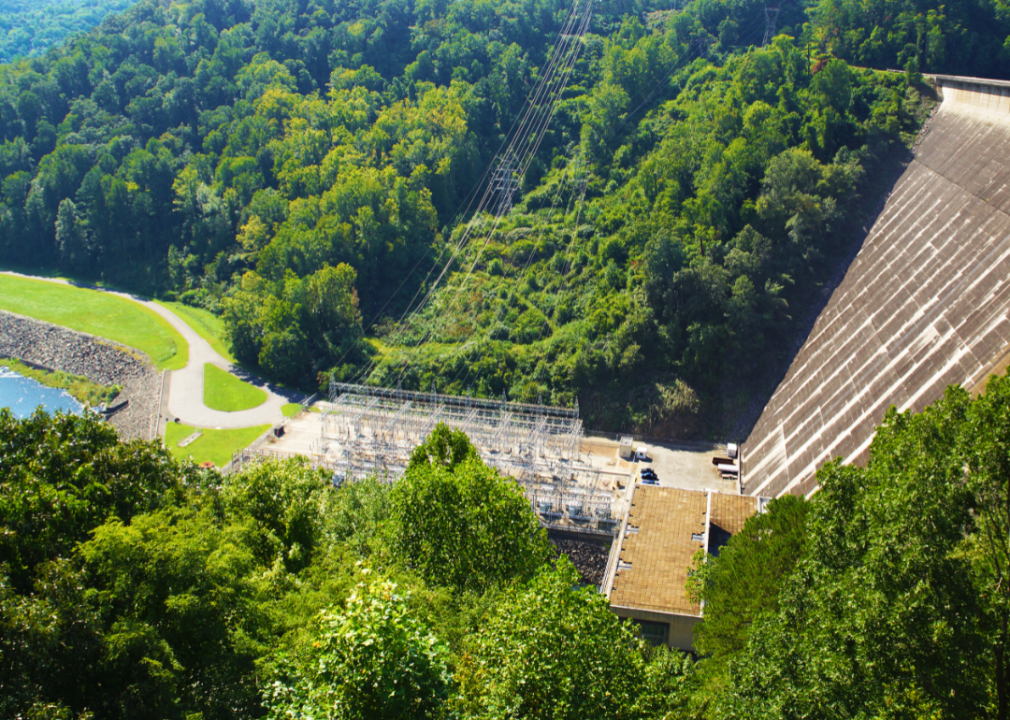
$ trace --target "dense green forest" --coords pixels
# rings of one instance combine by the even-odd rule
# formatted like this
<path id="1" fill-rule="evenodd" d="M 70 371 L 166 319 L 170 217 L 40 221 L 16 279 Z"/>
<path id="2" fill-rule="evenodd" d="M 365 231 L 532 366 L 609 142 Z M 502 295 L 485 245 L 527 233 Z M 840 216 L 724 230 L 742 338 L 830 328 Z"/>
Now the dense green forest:
<path id="1" fill-rule="evenodd" d="M 584 29 L 565 24 L 586 6 L 553 0 L 393 0 L 339 3 L 332 0 L 146 0 L 37 58 L 0 67 L 0 262 L 27 268 L 45 266 L 206 307 L 222 315 L 236 358 L 269 377 L 313 389 L 333 378 L 570 405 L 578 400 L 588 422 L 604 428 L 631 427 L 674 435 L 698 433 L 721 401 L 736 402 L 778 362 L 804 307 L 857 235 L 881 182 L 895 172 L 933 99 L 919 71 L 1005 75 L 1010 24 L 1003 6 L 969 0 L 943 6 L 912 2 L 784 4 L 778 17 L 779 36 L 763 49 L 764 4 L 750 0 L 608 0 L 595 4 Z M 515 183 L 511 210 L 497 217 L 480 203 L 501 167 L 510 130 L 548 95 L 555 104 Z M 565 48 L 579 48 L 562 85 L 538 96 Z M 856 66 L 905 68 L 904 74 L 879 72 Z"/>
<path id="2" fill-rule="evenodd" d="M 16 58 L 37 56 L 67 40 L 70 36 L 86 31 L 99 24 L 106 15 L 124 10 L 136 2 L 136 0 L 0 0 L 0 30 L 4 31 L 0 39 L 0 62 L 10 62 Z"/>
<path id="3" fill-rule="evenodd" d="M 414 452 L 404 477 L 393 486 L 370 478 L 333 487 L 327 474 L 296 460 L 255 465 L 227 477 L 174 462 L 159 444 L 123 443 L 97 418 L 38 414 L 21 422 L 0 410 L 0 716 L 17 720 L 325 718 L 421 718 L 567 720 L 926 718 L 1008 718 L 1010 574 L 1010 378 L 993 378 L 979 399 L 956 387 L 921 415 L 890 413 L 875 436 L 866 468 L 828 464 L 817 475 L 822 489 L 810 499 L 781 497 L 752 519 L 715 557 L 698 558 L 691 590 L 706 602 L 696 657 L 645 644 L 632 623 L 617 619 L 596 587 L 583 585 L 568 558 L 555 556 L 519 485 L 484 464 L 463 434 L 441 426 Z"/>

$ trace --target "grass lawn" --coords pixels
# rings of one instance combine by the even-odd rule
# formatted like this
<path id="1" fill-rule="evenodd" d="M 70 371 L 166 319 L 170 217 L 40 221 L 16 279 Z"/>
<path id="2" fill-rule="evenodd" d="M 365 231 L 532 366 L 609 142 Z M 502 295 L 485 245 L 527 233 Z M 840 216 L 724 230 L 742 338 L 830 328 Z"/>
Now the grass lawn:
<path id="1" fill-rule="evenodd" d="M 198 464 L 208 461 L 213 462 L 219 469 L 231 461 L 234 452 L 245 448 L 272 426 L 268 424 L 246 428 L 220 430 L 204 429 L 202 436 L 184 448 L 179 448 L 177 444 L 196 431 L 196 428 L 176 423 L 168 423 L 165 430 L 165 445 L 177 460 L 191 459 Z"/>
<path id="2" fill-rule="evenodd" d="M 0 275 L 0 309 L 35 318 L 118 342 L 145 352 L 159 370 L 184 368 L 188 361 L 188 344 L 168 322 L 152 311 L 132 301 L 88 289 L 30 279 Z"/>
<path id="3" fill-rule="evenodd" d="M 181 318 L 201 337 L 210 343 L 214 350 L 231 363 L 236 363 L 235 359 L 230 353 L 224 339 L 224 328 L 221 319 L 208 310 L 191 306 L 176 302 L 155 301 L 159 304 L 173 312 Z"/>
<path id="4" fill-rule="evenodd" d="M 282 406 L 282 412 L 284 416 L 289 418 L 295 416 L 301 410 L 301 405 L 297 403 L 287 403 Z"/>
<path id="5" fill-rule="evenodd" d="M 245 410 L 257 407 L 265 402 L 268 394 L 263 390 L 242 381 L 225 371 L 207 362 L 204 367 L 204 402 L 207 407 L 216 410 L 229 412 Z"/>

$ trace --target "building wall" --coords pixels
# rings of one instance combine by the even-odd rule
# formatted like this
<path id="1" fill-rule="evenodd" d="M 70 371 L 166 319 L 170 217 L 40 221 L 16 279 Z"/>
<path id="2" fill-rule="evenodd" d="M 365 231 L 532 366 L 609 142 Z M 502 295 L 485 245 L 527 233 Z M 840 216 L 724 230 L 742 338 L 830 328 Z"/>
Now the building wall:
<path id="1" fill-rule="evenodd" d="M 633 608 L 612 606 L 611 610 L 620 618 L 642 622 L 663 624 L 667 626 L 665 642 L 669 647 L 689 652 L 694 652 L 693 639 L 693 632 L 696 625 L 702 621 L 701 617 L 646 611 Z"/>

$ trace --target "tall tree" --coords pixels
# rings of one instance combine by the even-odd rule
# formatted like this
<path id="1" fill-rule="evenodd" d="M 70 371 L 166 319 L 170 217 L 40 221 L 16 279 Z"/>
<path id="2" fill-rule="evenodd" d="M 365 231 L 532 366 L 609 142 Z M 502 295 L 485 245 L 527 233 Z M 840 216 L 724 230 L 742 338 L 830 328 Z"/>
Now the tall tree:
<path id="1" fill-rule="evenodd" d="M 968 479 L 974 498 L 974 510 L 977 527 L 970 539 L 970 553 L 977 571 L 977 591 L 985 612 L 989 650 L 992 654 L 996 708 L 995 717 L 1004 720 L 1008 717 L 1010 700 L 1010 377 L 991 376 L 982 395 L 973 402 L 966 419 L 963 435 L 963 449 L 969 472 Z"/>
<path id="2" fill-rule="evenodd" d="M 769 502 L 766 511 L 749 518 L 742 529 L 714 556 L 701 558 L 693 578 L 697 597 L 704 602 L 704 622 L 695 628 L 695 644 L 699 651 L 710 656 L 721 665 L 746 647 L 750 628 L 765 614 L 777 614 L 780 609 L 779 596 L 782 586 L 802 555 L 806 544 L 806 518 L 810 504 L 798 496 L 785 496 Z"/>
<path id="3" fill-rule="evenodd" d="M 56 223 L 56 241 L 59 249 L 61 266 L 66 269 L 78 271 L 86 269 L 88 262 L 85 232 L 78 217 L 75 204 L 67 197 L 59 204 Z"/>
<path id="4" fill-rule="evenodd" d="M 460 691 L 453 708 L 466 720 L 487 720 L 505 717 L 539 720 L 597 720 L 663 716 L 683 701 L 690 667 L 664 648 L 651 653 L 630 624 L 617 618 L 610 610 L 606 598 L 590 587 L 578 588 L 578 573 L 564 555 L 553 568 L 544 567 L 530 583 L 510 588 L 478 631 L 471 637 L 457 673 Z M 650 665 L 659 672 L 649 672 Z"/>
<path id="5" fill-rule="evenodd" d="M 530 578 L 551 555 L 549 543 L 521 488 L 516 482 L 483 463 L 465 434 L 439 423 L 425 444 L 415 449 L 408 469 L 392 490 L 390 498 L 395 526 L 394 547 L 399 556 L 428 582 L 457 589 L 482 591 L 509 581 Z"/>
<path id="6" fill-rule="evenodd" d="M 297 656 L 286 660 L 282 676 L 266 694 L 270 717 L 277 720 L 299 717 L 316 717 L 331 720 L 366 720 L 370 718 L 388 718 L 392 720 L 420 720 L 444 717 L 443 707 L 450 694 L 450 678 L 447 662 L 447 650 L 410 608 L 409 597 L 388 580 L 371 579 L 365 570 L 363 577 L 343 607 L 323 611 L 316 621 L 313 634 Z"/>

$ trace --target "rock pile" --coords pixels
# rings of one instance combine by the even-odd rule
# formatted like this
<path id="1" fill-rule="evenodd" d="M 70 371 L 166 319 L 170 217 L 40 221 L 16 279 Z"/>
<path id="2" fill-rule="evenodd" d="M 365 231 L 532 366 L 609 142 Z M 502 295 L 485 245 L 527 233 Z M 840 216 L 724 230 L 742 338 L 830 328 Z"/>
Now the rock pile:
<path id="1" fill-rule="evenodd" d="M 120 385 L 123 389 L 113 405 L 129 400 L 126 407 L 112 415 L 109 422 L 117 428 L 124 439 L 152 439 L 157 431 L 161 377 L 141 352 L 101 338 L 16 314 L 0 311 L 0 357 L 14 358 L 50 369 L 85 377 L 94 382 L 104 385 Z"/>
<path id="2" fill-rule="evenodd" d="M 610 550 L 609 543 L 604 544 L 592 539 L 577 539 L 548 532 L 548 536 L 558 555 L 566 554 L 580 574 L 580 580 L 585 584 L 599 587 L 603 580 L 606 570 L 606 566 Z"/>

